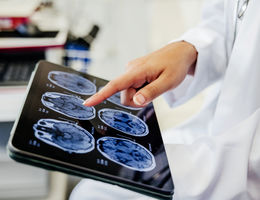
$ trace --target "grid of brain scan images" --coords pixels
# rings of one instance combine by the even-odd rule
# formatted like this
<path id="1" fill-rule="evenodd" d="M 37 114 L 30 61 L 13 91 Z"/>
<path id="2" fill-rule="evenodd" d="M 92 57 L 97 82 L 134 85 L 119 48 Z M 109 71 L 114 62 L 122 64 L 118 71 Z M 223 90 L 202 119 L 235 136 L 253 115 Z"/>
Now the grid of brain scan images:
<path id="1" fill-rule="evenodd" d="M 66 162 L 70 162 L 75 165 L 86 168 L 100 171 L 148 184 L 154 181 L 162 186 L 172 187 L 171 177 L 165 152 L 158 125 L 152 104 L 144 108 L 134 108 L 120 104 L 120 93 L 116 93 L 100 104 L 93 107 L 87 107 L 83 105 L 84 100 L 99 91 L 108 82 L 103 79 L 73 71 L 73 70 L 55 65 L 55 67 L 51 66 L 43 66 L 38 68 L 30 88 L 17 129 L 17 131 L 24 132 L 25 128 L 31 134 L 19 134 L 16 139 L 20 141 L 26 141 L 21 148 L 30 148 L 31 152 Z"/>
<path id="2" fill-rule="evenodd" d="M 97 146 L 98 151 L 109 160 L 125 167 L 139 171 L 145 171 L 152 170 L 156 165 L 154 157 L 148 149 L 137 143 L 131 140 L 108 136 L 99 138 L 96 142 L 94 137 L 87 130 L 76 124 L 54 119 L 39 119 L 39 121 L 33 125 L 35 137 L 48 144 L 68 152 L 81 154 L 90 152 Z M 149 131 L 148 127 L 144 121 L 138 117 L 125 111 L 117 109 L 105 108 L 98 110 L 98 114 L 94 107 L 87 107 L 83 105 L 84 100 L 78 96 L 57 92 L 50 92 L 48 91 L 42 94 L 41 100 L 42 104 L 47 108 L 68 117 L 79 120 L 91 120 L 97 116 L 105 125 L 122 133 L 128 135 L 139 137 L 147 135 Z M 75 74 L 59 71 L 50 71 L 48 74 L 48 78 L 50 82 L 64 89 L 80 95 L 93 95 L 96 91 L 96 86 L 90 80 Z M 109 99 L 109 101 L 121 106 L 120 99 L 120 95 L 116 94 Z"/>
<path id="3" fill-rule="evenodd" d="M 130 139 L 108 136 L 100 137 L 97 141 L 91 133 L 77 124 L 55 119 L 39 119 L 33 126 L 35 137 L 43 142 L 70 153 L 85 154 L 94 150 L 96 145 L 97 150 L 107 159 L 122 166 L 139 171 L 151 171 L 156 165 L 153 154 L 145 147 Z M 76 95 L 93 95 L 97 90 L 96 85 L 89 80 L 76 74 L 60 71 L 50 71 L 48 74 L 48 80 L 53 84 L 75 94 L 47 91 L 42 94 L 41 101 L 42 105 L 51 110 L 67 117 L 78 120 L 90 120 L 96 117 L 108 127 L 118 131 L 123 134 L 138 137 L 146 136 L 149 132 L 149 129 L 146 123 L 139 117 L 124 110 L 108 108 L 104 108 L 97 110 L 93 107 L 87 107 L 83 105 L 84 100 Z M 120 94 L 117 93 L 107 100 L 120 107 L 135 110 L 141 110 L 139 109 L 125 106 L 120 103 Z"/>

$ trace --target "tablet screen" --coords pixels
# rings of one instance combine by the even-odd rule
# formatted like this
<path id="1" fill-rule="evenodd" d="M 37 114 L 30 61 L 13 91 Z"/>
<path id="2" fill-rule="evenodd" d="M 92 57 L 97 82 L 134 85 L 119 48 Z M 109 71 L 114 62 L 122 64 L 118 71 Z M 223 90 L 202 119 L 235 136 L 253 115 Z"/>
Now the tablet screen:
<path id="1" fill-rule="evenodd" d="M 86 107 L 82 105 L 83 101 L 101 89 L 108 81 L 78 72 L 71 69 L 45 62 L 40 62 L 36 71 L 21 114 L 14 133 L 12 141 L 12 145 L 20 150 L 44 157 L 70 164 L 81 169 L 93 171 L 113 178 L 118 181 L 122 180 L 127 182 L 168 192 L 173 190 L 173 184 L 163 143 L 152 103 L 144 108 L 133 108 L 120 104 L 120 93 L 116 94 L 94 107 Z"/>

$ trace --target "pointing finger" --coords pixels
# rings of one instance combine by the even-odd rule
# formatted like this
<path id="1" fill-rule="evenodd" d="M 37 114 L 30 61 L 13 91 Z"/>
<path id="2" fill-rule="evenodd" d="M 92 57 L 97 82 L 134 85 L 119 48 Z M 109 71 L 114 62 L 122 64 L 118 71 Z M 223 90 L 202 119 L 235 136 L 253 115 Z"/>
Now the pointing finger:
<path id="1" fill-rule="evenodd" d="M 96 105 L 100 103 L 114 94 L 125 89 L 127 89 L 129 88 L 135 83 L 137 75 L 134 73 L 128 74 L 130 73 L 126 73 L 111 81 L 98 92 L 94 95 L 87 99 L 83 104 L 87 106 L 92 106 Z"/>

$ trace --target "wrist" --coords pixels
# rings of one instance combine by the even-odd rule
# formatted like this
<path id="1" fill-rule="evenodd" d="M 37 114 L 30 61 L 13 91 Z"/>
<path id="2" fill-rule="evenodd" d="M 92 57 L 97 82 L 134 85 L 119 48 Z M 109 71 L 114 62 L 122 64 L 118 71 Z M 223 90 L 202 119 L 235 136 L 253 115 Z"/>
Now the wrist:
<path id="1" fill-rule="evenodd" d="M 190 75 L 194 75 L 195 70 L 196 66 L 197 58 L 198 53 L 194 45 L 192 45 L 192 44 L 185 41 L 179 41 L 180 45 L 182 45 L 185 50 L 186 59 L 187 69 L 188 67 L 187 73 Z"/>

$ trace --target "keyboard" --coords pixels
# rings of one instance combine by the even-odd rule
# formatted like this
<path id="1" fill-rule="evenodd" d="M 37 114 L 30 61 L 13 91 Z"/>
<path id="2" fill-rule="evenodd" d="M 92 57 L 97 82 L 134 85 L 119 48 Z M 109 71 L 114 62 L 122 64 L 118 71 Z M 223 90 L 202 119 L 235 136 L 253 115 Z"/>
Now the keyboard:
<path id="1" fill-rule="evenodd" d="M 31 74 L 34 69 L 37 62 L 45 58 L 44 52 L 32 52 L 28 53 L 20 53 L 4 54 L 0 54 L 0 86 L 8 86 L 23 85 L 27 85 L 29 81 Z"/>

